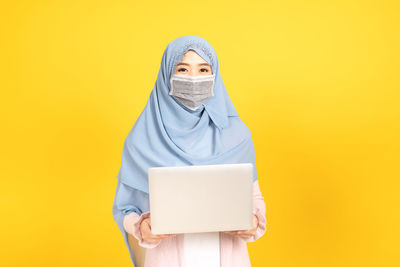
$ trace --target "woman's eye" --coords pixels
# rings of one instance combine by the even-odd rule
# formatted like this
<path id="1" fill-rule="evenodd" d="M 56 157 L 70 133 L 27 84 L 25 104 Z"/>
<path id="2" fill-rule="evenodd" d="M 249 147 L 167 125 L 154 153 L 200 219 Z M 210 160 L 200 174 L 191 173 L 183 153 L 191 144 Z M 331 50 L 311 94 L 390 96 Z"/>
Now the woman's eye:
<path id="1" fill-rule="evenodd" d="M 204 68 L 200 70 L 202 71 L 200 72 L 209 72 L 207 71 L 209 70 Z M 203 71 L 203 70 L 204 70 L 205 71 Z"/>
<path id="2" fill-rule="evenodd" d="M 185 68 L 182 68 L 178 69 L 178 72 L 185 71 L 187 69 Z"/>

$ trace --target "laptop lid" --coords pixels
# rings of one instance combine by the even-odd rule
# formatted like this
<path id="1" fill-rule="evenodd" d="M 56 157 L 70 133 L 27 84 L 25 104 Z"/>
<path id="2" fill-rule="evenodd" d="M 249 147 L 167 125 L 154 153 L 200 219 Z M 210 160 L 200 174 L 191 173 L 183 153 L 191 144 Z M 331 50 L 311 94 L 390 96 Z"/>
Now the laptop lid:
<path id="1" fill-rule="evenodd" d="M 157 167 L 148 169 L 149 187 L 149 194 L 152 234 L 190 233 L 241 230 L 246 230 L 252 228 L 253 190 L 253 163 L 241 163 L 238 164 L 198 165 L 191 166 Z"/>

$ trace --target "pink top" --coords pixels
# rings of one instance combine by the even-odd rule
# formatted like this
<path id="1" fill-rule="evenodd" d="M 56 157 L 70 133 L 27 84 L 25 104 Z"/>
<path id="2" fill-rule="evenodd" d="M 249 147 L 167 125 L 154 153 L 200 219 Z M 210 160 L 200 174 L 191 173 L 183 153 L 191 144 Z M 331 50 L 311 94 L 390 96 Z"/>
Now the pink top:
<path id="1" fill-rule="evenodd" d="M 143 219 L 150 217 L 150 212 L 143 213 L 139 216 L 136 212 L 132 212 L 124 216 L 124 228 L 127 233 L 132 235 L 137 239 L 140 246 L 146 248 L 145 261 L 144 267 L 183 267 L 183 234 L 178 234 L 175 236 L 164 239 L 154 244 L 147 243 L 142 239 L 139 227 Z M 246 244 L 246 242 L 253 242 L 260 238 L 265 233 L 266 229 L 265 204 L 259 188 L 258 179 L 253 184 L 253 212 L 258 218 L 258 225 L 257 230 L 254 236 L 246 239 L 244 238 L 233 236 L 220 232 L 220 267 L 242 267 L 251 266 Z"/>

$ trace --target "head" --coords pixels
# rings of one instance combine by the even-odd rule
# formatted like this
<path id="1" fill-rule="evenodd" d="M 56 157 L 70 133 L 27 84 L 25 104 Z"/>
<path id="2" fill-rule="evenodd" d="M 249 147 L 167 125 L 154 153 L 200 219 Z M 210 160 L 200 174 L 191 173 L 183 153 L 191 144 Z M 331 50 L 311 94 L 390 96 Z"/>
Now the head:
<path id="1" fill-rule="evenodd" d="M 197 53 L 194 50 L 190 49 L 185 54 L 183 58 L 180 62 L 178 62 L 175 68 L 175 74 L 191 76 L 197 76 L 212 75 L 212 69 L 210 64 Z"/>
<path id="2" fill-rule="evenodd" d="M 206 55 L 204 52 L 205 47 L 197 46 L 197 49 L 189 46 L 186 50 L 181 50 L 180 57 L 176 59 L 176 63 L 172 71 L 172 75 L 170 79 L 170 85 L 171 89 L 168 93 L 185 107 L 195 112 L 201 106 L 214 95 L 213 87 L 214 87 L 215 76 L 212 72 L 212 67 L 206 59 L 212 62 Z"/>
<path id="3" fill-rule="evenodd" d="M 232 103 L 222 80 L 219 70 L 219 64 L 216 52 L 209 42 L 202 37 L 191 35 L 184 35 L 170 42 L 165 49 L 162 57 L 155 87 L 152 92 L 151 100 L 152 105 L 159 110 L 161 118 L 165 124 L 169 124 L 189 122 L 197 122 L 200 115 L 206 113 L 220 130 L 229 126 L 229 117 L 238 116 L 237 112 Z M 181 101 L 175 97 L 181 97 L 175 93 L 171 84 L 172 79 L 183 81 L 187 81 L 196 89 L 202 90 L 198 85 L 199 83 L 194 84 L 193 82 L 199 82 L 210 81 L 210 76 L 213 76 L 214 87 L 212 91 L 214 95 L 201 104 L 198 109 L 192 110 L 183 105 Z M 186 97 L 188 91 L 184 83 L 178 81 L 177 86 L 181 85 L 180 90 L 182 96 Z M 203 98 L 200 94 L 195 100 Z M 186 63 L 189 65 L 181 64 L 177 63 Z M 194 109 L 198 105 L 194 105 Z M 203 64 L 208 63 L 208 65 Z"/>
<path id="4" fill-rule="evenodd" d="M 161 71 L 162 79 L 167 82 L 170 80 L 171 76 L 175 74 L 177 75 L 191 77 L 207 75 L 212 75 L 219 76 L 219 67 L 217 54 L 208 41 L 198 36 L 190 35 L 184 35 L 170 42 L 164 52 L 162 62 Z M 202 68 L 206 67 L 207 71 Z M 187 63 L 185 64 L 178 64 L 180 63 Z M 203 64 L 205 65 L 198 65 Z"/>
<path id="5" fill-rule="evenodd" d="M 173 97 L 184 106 L 189 109 L 195 111 L 210 98 L 214 95 L 213 89 L 215 76 L 212 73 L 211 65 L 192 49 L 189 49 L 184 55 L 183 59 L 176 64 L 175 71 L 170 80 L 171 89 L 169 93 Z"/>

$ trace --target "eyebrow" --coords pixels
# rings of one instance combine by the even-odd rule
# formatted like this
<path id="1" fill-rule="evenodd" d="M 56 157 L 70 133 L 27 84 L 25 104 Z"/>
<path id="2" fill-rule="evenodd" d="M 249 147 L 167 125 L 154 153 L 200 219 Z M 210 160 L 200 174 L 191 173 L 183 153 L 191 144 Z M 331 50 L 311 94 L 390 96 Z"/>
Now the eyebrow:
<path id="1" fill-rule="evenodd" d="M 180 65 L 185 65 L 190 66 L 190 64 L 186 63 L 181 62 L 183 63 L 178 63 L 177 66 Z M 196 65 L 201 65 L 210 66 L 210 64 L 206 63 L 200 63 Z"/>

